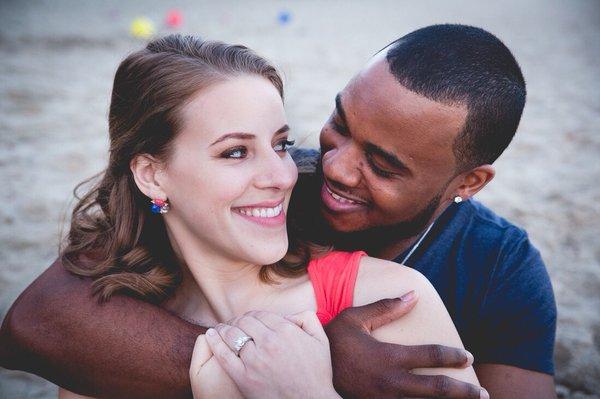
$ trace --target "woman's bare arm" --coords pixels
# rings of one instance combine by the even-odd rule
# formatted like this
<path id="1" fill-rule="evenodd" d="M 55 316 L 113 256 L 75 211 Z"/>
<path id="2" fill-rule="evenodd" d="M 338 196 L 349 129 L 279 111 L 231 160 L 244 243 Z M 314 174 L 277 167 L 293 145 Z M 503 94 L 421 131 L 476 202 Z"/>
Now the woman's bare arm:
<path id="1" fill-rule="evenodd" d="M 34 373 L 74 392 L 92 396 L 119 398 L 154 398 L 159 397 L 192 398 L 189 380 L 189 366 L 196 337 L 206 330 L 186 322 L 156 306 L 125 296 L 117 295 L 105 304 L 99 304 L 91 294 L 91 280 L 76 277 L 66 271 L 58 259 L 21 294 L 6 316 L 0 331 L 0 366 Z"/>
<path id="2" fill-rule="evenodd" d="M 354 306 L 361 306 L 381 299 L 398 297 L 412 290 L 418 295 L 419 301 L 410 313 L 399 319 L 383 326 L 373 331 L 373 337 L 383 342 L 407 345 L 415 345 L 436 344 L 460 348 L 464 347 L 456 329 L 441 299 L 429 281 L 417 271 L 391 262 L 373 258 L 363 257 L 361 261 L 354 294 Z M 474 369 L 470 366 L 465 368 L 442 368 L 414 370 L 415 374 L 446 375 L 456 379 L 474 384 L 479 384 Z"/>

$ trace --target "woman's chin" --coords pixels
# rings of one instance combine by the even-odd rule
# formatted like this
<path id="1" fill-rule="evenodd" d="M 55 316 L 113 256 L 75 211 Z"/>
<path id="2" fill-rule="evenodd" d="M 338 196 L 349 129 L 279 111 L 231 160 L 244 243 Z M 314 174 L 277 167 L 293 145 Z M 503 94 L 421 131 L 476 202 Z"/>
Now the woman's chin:
<path id="1" fill-rule="evenodd" d="M 268 265 L 273 264 L 279 261 L 286 255 L 288 248 L 288 241 L 286 240 L 280 244 L 276 246 L 272 243 L 268 243 L 258 250 L 255 249 L 253 256 L 255 259 L 254 263 L 260 265 Z M 270 248 L 265 248 L 267 246 Z"/>

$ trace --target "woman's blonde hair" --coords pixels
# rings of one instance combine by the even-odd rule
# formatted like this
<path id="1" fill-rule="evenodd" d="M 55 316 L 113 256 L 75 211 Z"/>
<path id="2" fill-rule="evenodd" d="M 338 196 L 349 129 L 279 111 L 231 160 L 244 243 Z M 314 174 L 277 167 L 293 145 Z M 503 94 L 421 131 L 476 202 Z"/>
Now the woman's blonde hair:
<path id="1" fill-rule="evenodd" d="M 130 162 L 137 154 L 150 154 L 161 160 L 168 159 L 171 144 L 181 127 L 180 111 L 193 94 L 215 83 L 238 75 L 247 74 L 262 76 L 274 85 L 283 99 L 283 82 L 276 69 L 266 60 L 244 46 L 202 40 L 192 36 L 170 35 L 150 42 L 145 48 L 130 55 L 121 62 L 115 74 L 109 115 L 110 153 L 108 165 L 95 185 L 81 199 L 77 195 L 78 189 L 89 180 L 79 185 L 75 190 L 78 201 L 72 213 L 70 228 L 61 257 L 64 266 L 74 274 L 94 278 L 93 291 L 102 300 L 108 300 L 113 293 L 121 292 L 153 302 L 161 302 L 178 286 L 182 272 L 169 243 L 162 217 L 150 213 L 149 200 L 136 186 L 130 168 Z M 288 278 L 304 273 L 307 262 L 315 253 L 324 251 L 322 247 L 301 242 L 290 235 L 290 250 L 284 259 L 273 265 L 263 266 L 260 272 L 261 280 L 272 283 L 271 272 Z"/>

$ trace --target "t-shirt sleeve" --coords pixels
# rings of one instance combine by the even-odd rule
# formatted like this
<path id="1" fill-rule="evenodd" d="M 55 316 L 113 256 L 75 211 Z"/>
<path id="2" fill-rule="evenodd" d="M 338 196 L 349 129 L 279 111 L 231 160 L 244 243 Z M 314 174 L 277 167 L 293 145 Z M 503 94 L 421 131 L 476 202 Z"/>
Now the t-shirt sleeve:
<path id="1" fill-rule="evenodd" d="M 482 334 L 474 340 L 479 348 L 474 348 L 476 353 L 476 362 L 503 364 L 554 375 L 553 354 L 556 328 L 557 312 L 552 286 L 545 266 L 539 252 L 533 247 L 525 233 L 515 228 L 501 248 L 496 266 L 485 295 L 480 314 L 480 328 L 477 334 Z"/>

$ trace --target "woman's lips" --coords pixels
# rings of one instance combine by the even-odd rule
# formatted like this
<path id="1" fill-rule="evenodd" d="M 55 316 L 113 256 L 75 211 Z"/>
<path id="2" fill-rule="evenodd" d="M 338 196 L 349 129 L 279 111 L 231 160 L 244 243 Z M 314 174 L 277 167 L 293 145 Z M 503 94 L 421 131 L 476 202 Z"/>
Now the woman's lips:
<path id="1" fill-rule="evenodd" d="M 252 222 L 265 226 L 280 226 L 285 224 L 286 218 L 285 212 L 283 209 L 283 202 L 281 202 L 274 206 L 253 206 L 233 208 L 234 213 Z"/>
<path id="2" fill-rule="evenodd" d="M 353 212 L 365 208 L 366 204 L 352 200 L 337 194 L 330 189 L 324 181 L 321 191 L 321 198 L 324 205 L 328 210 L 337 213 L 342 213 Z"/>

